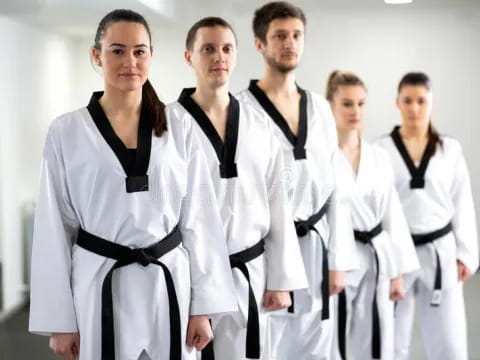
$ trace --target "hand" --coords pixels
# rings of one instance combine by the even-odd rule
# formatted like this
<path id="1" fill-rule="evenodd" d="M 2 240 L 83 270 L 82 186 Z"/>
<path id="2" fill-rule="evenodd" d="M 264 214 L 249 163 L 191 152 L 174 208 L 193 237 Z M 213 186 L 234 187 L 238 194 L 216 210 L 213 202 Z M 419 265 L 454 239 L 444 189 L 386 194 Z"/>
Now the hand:
<path id="1" fill-rule="evenodd" d="M 78 332 L 76 333 L 54 333 L 50 336 L 49 345 L 52 350 L 58 355 L 59 355 L 65 360 L 75 360 L 79 356 L 80 342 L 80 336 Z"/>
<path id="2" fill-rule="evenodd" d="M 342 291 L 344 289 L 345 285 L 345 278 L 344 271 L 333 270 L 329 270 L 329 292 L 330 296 L 336 295 Z"/>
<path id="3" fill-rule="evenodd" d="M 267 310 L 271 311 L 280 310 L 291 306 L 291 302 L 290 293 L 287 291 L 278 291 L 266 290 L 264 296 L 264 300 L 263 305 Z"/>
<path id="4" fill-rule="evenodd" d="M 472 273 L 460 260 L 457 260 L 458 279 L 459 281 L 464 282 L 465 282 L 471 277 Z"/>
<path id="5" fill-rule="evenodd" d="M 209 342 L 213 340 L 213 333 L 210 325 L 209 320 L 207 315 L 194 315 L 190 316 L 188 325 L 187 334 L 187 345 L 195 348 L 199 351 L 203 350 Z"/>
<path id="6" fill-rule="evenodd" d="M 405 293 L 404 284 L 402 276 L 398 276 L 397 278 L 391 279 L 390 284 L 390 300 L 395 301 L 399 301 L 404 299 L 405 297 Z"/>

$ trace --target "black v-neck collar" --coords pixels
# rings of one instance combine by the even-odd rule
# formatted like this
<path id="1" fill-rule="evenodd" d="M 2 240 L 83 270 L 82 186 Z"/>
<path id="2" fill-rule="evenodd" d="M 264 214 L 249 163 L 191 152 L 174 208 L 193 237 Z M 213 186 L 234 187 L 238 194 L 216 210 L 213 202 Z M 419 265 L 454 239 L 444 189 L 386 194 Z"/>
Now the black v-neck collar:
<path id="1" fill-rule="evenodd" d="M 196 88 L 187 88 L 182 91 L 178 100 L 181 105 L 185 108 L 196 121 L 211 143 L 217 155 L 220 165 L 220 176 L 223 178 L 233 178 L 238 176 L 237 167 L 235 161 L 235 157 L 238 139 L 239 121 L 239 115 L 240 111 L 238 101 L 230 94 L 230 102 L 228 108 L 228 112 L 226 125 L 225 144 L 222 140 L 209 118 L 196 102 L 192 99 L 191 95 L 195 92 Z"/>
<path id="2" fill-rule="evenodd" d="M 100 104 L 99 101 L 104 92 L 94 92 L 87 107 L 87 109 L 102 136 L 113 151 L 124 169 L 126 176 L 126 184 L 127 192 L 131 192 L 148 191 L 148 177 L 147 173 L 149 165 L 151 151 L 152 133 L 152 122 L 150 118 L 146 113 L 145 109 L 142 105 L 137 138 L 137 147 L 135 159 L 132 166 L 131 157 L 126 146 L 116 134 Z"/>
<path id="3" fill-rule="evenodd" d="M 429 139 L 418 168 L 415 165 L 409 154 L 405 145 L 403 142 L 399 132 L 400 126 L 396 126 L 391 133 L 392 139 L 396 147 L 404 161 L 407 167 L 412 178 L 410 182 L 410 188 L 415 189 L 420 189 L 425 187 L 425 174 L 430 160 L 434 153 L 433 150 L 434 145 L 432 139 Z"/>
<path id="4" fill-rule="evenodd" d="M 304 90 L 297 86 L 299 92 L 301 96 L 299 110 L 299 123 L 298 136 L 295 136 L 291 130 L 286 120 L 270 100 L 263 90 L 259 88 L 257 84 L 258 80 L 251 80 L 248 89 L 271 118 L 279 127 L 293 147 L 294 156 L 295 160 L 306 159 L 306 152 L 305 147 L 307 136 L 307 98 L 306 93 Z"/>

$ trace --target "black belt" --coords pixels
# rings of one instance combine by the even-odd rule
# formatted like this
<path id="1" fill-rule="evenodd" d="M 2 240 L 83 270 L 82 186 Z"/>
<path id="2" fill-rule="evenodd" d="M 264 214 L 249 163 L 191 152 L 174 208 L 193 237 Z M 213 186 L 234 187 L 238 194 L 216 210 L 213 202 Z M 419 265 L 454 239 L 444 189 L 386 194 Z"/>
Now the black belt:
<path id="1" fill-rule="evenodd" d="M 382 232 L 382 224 L 380 223 L 369 231 L 360 231 L 354 230 L 354 234 L 355 240 L 372 247 L 374 254 L 376 266 L 375 283 L 375 287 L 372 305 L 372 334 L 371 355 L 373 359 L 381 359 L 381 331 L 379 313 L 377 301 L 377 290 L 379 279 L 379 262 L 378 255 L 371 241 Z M 339 335 L 339 350 L 343 360 L 346 358 L 346 325 L 347 317 L 346 294 L 344 289 L 339 295 Z"/>
<path id="2" fill-rule="evenodd" d="M 106 276 L 103 282 L 102 287 L 102 360 L 115 360 L 114 318 L 113 313 L 112 278 L 113 274 L 116 269 L 136 263 L 146 266 L 152 264 L 160 266 L 164 272 L 169 302 L 170 332 L 170 360 L 181 360 L 181 351 L 182 347 L 181 334 L 180 312 L 173 280 L 167 266 L 156 260 L 171 251 L 181 244 L 182 240 L 180 232 L 176 226 L 169 235 L 160 241 L 146 248 L 137 248 L 133 249 L 98 237 L 89 233 L 82 229 L 79 230 L 77 241 L 77 245 L 98 255 L 110 258 L 117 260 Z"/>
<path id="3" fill-rule="evenodd" d="M 264 238 L 255 245 L 242 251 L 229 255 L 230 264 L 232 269 L 236 268 L 240 270 L 247 280 L 249 289 L 248 315 L 247 320 L 246 345 L 246 358 L 253 359 L 260 359 L 260 340 L 259 317 L 259 313 L 255 295 L 251 286 L 250 278 L 248 269 L 246 265 L 248 262 L 258 257 L 264 253 Z M 213 345 L 213 342 L 210 342 L 202 352 L 202 360 L 215 360 Z"/>
<path id="4" fill-rule="evenodd" d="M 321 240 L 322 250 L 322 281 L 321 285 L 322 301 L 322 307 L 321 320 L 325 320 L 329 318 L 329 275 L 328 252 L 327 248 L 323 239 L 320 235 L 315 227 L 316 223 L 321 220 L 328 210 L 330 199 L 329 197 L 325 203 L 319 211 L 311 216 L 306 220 L 299 220 L 295 221 L 296 232 L 299 237 L 303 237 L 310 231 L 315 231 L 319 236 Z M 288 310 L 289 314 L 294 312 L 294 293 L 290 292 L 292 303 Z"/>
<path id="5" fill-rule="evenodd" d="M 421 246 L 432 242 L 450 233 L 453 229 L 452 224 L 448 223 L 445 227 L 429 233 L 419 234 L 412 234 L 412 236 L 415 246 Z M 432 306 L 439 306 L 441 301 L 442 279 L 442 272 L 441 268 L 440 259 L 437 249 L 435 247 L 436 261 L 436 265 L 434 287 L 431 303 Z"/>

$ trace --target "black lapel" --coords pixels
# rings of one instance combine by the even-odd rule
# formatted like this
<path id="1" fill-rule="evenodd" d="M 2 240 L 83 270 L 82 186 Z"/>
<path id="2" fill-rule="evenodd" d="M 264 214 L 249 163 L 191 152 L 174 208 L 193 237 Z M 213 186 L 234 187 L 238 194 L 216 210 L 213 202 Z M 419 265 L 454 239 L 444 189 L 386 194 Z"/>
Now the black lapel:
<path id="1" fill-rule="evenodd" d="M 181 105 L 188 111 L 198 124 L 211 143 L 217 155 L 220 165 L 220 178 L 232 178 L 238 176 L 237 167 L 235 161 L 235 157 L 238 140 L 239 120 L 239 116 L 240 110 L 238 101 L 229 93 L 230 99 L 227 118 L 225 140 L 225 145 L 223 142 L 209 118 L 196 102 L 192 99 L 191 95 L 195 92 L 195 88 L 187 88 L 182 91 L 178 100 Z"/>
<path id="2" fill-rule="evenodd" d="M 411 176 L 410 188 L 417 189 L 424 188 L 425 184 L 425 174 L 430 160 L 433 155 L 433 151 L 434 147 L 433 143 L 430 138 L 428 142 L 425 150 L 422 157 L 419 167 L 417 168 L 412 160 L 409 155 L 406 147 L 403 142 L 399 133 L 400 126 L 396 126 L 391 133 L 391 136 L 394 143 L 408 169 Z"/>
<path id="3" fill-rule="evenodd" d="M 251 80 L 248 89 L 271 118 L 281 130 L 294 148 L 293 150 L 295 159 L 296 160 L 306 159 L 306 154 L 305 147 L 307 136 L 307 96 L 305 91 L 298 86 L 298 90 L 301 96 L 300 101 L 299 125 L 298 136 L 295 136 L 292 132 L 286 120 L 264 92 L 257 85 L 258 80 Z"/>
<path id="4" fill-rule="evenodd" d="M 101 106 L 98 101 L 104 92 L 94 92 L 87 107 L 92 118 L 102 136 L 113 151 L 121 164 L 126 175 L 126 191 L 129 193 L 133 192 L 148 191 L 148 177 L 147 173 L 149 164 L 151 151 L 152 131 L 153 128 L 151 119 L 146 113 L 144 106 L 142 105 L 137 138 L 137 148 L 134 166 L 130 166 L 128 150 L 122 141 L 115 133 Z"/>

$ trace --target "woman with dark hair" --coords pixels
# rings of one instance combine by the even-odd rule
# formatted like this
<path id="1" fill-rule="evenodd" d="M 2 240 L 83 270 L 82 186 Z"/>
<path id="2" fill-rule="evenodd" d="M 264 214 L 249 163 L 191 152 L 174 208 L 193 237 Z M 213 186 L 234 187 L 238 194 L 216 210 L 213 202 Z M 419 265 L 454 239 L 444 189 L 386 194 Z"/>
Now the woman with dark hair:
<path id="1" fill-rule="evenodd" d="M 468 171 L 459 142 L 449 137 L 438 134 L 431 123 L 432 96 L 430 79 L 423 73 L 408 73 L 401 80 L 398 87 L 397 105 L 402 118 L 402 125 L 394 128 L 390 135 L 380 138 L 377 143 L 389 153 L 393 165 L 395 182 L 420 262 L 421 270 L 405 278 L 406 299 L 399 301 L 396 310 L 395 360 L 408 359 L 415 306 L 419 307 L 421 329 L 427 359 L 464 360 L 468 359 L 465 312 L 463 294 L 463 284 L 478 267 L 478 247 L 474 208 Z"/>
<path id="2" fill-rule="evenodd" d="M 352 72 L 333 71 L 328 80 L 326 97 L 330 104 L 336 122 L 339 144 L 341 150 L 339 180 L 348 191 L 353 229 L 359 261 L 359 269 L 347 272 L 345 290 L 339 296 L 338 322 L 339 326 L 339 349 L 343 359 L 353 360 L 394 359 L 394 308 L 393 301 L 401 300 L 404 295 L 402 276 L 419 268 L 418 261 L 409 230 L 395 186 L 392 167 L 388 155 L 383 149 L 371 145 L 362 138 L 365 121 L 365 105 L 367 97 L 367 90 L 362 80 Z"/>
<path id="3" fill-rule="evenodd" d="M 73 360 L 79 356 L 81 360 L 150 359 L 196 359 L 193 347 L 200 350 L 213 338 L 207 314 L 234 310 L 236 306 L 232 279 L 218 208 L 210 201 L 214 196 L 213 188 L 199 144 L 192 130 L 192 123 L 187 120 L 171 122 L 165 116 L 164 107 L 147 79 L 152 56 L 151 33 L 143 16 L 129 10 L 115 10 L 105 16 L 99 24 L 91 54 L 94 61 L 104 72 L 104 91 L 93 93 L 88 106 L 59 117 L 50 126 L 45 145 L 35 222 L 32 268 L 30 331 L 50 335 L 50 347 L 64 359 Z"/>

